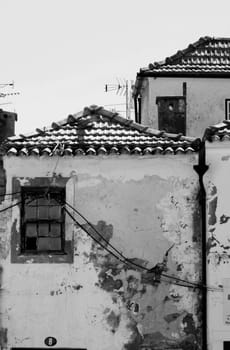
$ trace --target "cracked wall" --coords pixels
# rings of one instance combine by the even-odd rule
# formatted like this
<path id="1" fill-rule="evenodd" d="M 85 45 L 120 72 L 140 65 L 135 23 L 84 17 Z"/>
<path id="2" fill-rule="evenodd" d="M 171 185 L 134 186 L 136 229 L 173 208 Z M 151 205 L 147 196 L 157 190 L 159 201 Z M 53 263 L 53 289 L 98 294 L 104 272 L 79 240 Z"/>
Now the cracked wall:
<path id="1" fill-rule="evenodd" d="M 202 322 L 201 294 L 198 288 L 190 288 L 166 276 L 175 276 L 179 279 L 196 282 L 201 280 L 201 245 L 200 214 L 197 198 L 199 190 L 198 179 L 193 167 L 197 162 L 196 156 L 166 156 L 130 157 L 60 158 L 56 171 L 59 176 L 67 179 L 66 185 L 67 201 L 83 214 L 106 239 L 106 244 L 82 218 L 75 216 L 86 230 L 99 240 L 98 244 L 88 236 L 85 231 L 75 224 L 70 217 L 66 216 L 66 234 L 73 243 L 73 262 L 69 263 L 50 264 L 46 261 L 35 261 L 30 256 L 24 257 L 23 263 L 11 263 L 11 236 L 16 231 L 20 233 L 20 211 L 17 205 L 5 213 L 1 223 L 5 233 L 3 249 L 4 253 L 1 257 L 2 275 L 2 286 L 0 304 L 2 328 L 7 330 L 7 347 L 43 347 L 45 337 L 52 336 L 56 338 L 58 347 L 86 348 L 88 350 L 101 350 L 176 349 L 197 350 L 202 348 L 201 330 Z M 39 177 L 51 177 L 56 162 L 55 158 L 14 158 L 5 158 L 5 167 L 7 175 L 7 193 L 12 191 L 13 178 L 23 179 L 27 182 Z M 119 260 L 99 244 L 103 242 L 108 250 L 111 244 L 130 261 Z M 1 207 L 12 204 L 11 198 L 6 198 Z M 13 198 L 14 205 L 19 198 Z"/>
<path id="2" fill-rule="evenodd" d="M 218 143 L 211 144 L 207 143 L 207 164 L 209 168 L 204 178 L 207 197 L 207 285 L 210 287 L 207 292 L 208 298 L 208 350 L 222 350 L 224 341 L 230 341 L 229 333 L 230 307 L 229 297 L 230 293 L 229 285 L 230 267 L 230 225 L 229 188 L 230 154 L 228 147 L 228 143 L 224 142 L 222 144 Z"/>

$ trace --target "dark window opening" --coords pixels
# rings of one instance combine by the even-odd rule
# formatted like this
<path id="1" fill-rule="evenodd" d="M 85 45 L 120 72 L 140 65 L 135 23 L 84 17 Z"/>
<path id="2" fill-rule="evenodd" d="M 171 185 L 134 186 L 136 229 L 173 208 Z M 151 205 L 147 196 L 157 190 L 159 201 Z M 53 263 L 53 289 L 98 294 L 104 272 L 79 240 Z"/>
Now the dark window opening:
<path id="1" fill-rule="evenodd" d="M 65 199 L 65 190 L 62 188 L 50 187 L 52 188 L 42 187 L 22 187 L 22 201 L 21 214 L 22 222 L 21 226 L 22 230 L 21 241 L 21 251 L 24 253 L 29 252 L 34 254 L 47 252 L 48 253 L 64 253 L 64 224 L 65 218 L 62 204 Z"/>
<path id="2" fill-rule="evenodd" d="M 186 98 L 182 96 L 168 96 L 164 97 L 157 97 L 156 102 L 158 106 L 158 121 L 159 129 L 171 133 L 182 133 L 184 136 L 186 133 Z"/>
<path id="3" fill-rule="evenodd" d="M 230 350 L 230 341 L 224 341 L 223 346 L 223 350 Z"/>

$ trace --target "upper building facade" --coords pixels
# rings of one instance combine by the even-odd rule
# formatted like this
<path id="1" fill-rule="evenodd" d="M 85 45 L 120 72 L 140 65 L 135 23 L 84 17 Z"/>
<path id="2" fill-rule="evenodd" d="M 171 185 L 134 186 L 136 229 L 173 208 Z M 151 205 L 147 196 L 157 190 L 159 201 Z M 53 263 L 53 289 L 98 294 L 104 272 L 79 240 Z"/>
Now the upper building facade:
<path id="1" fill-rule="evenodd" d="M 134 88 L 135 116 L 136 121 L 157 129 L 163 130 L 173 133 L 181 133 L 185 135 L 193 135 L 201 137 L 208 126 L 225 119 L 230 120 L 230 38 L 220 38 L 202 37 L 196 42 L 188 46 L 185 50 L 179 51 L 176 54 L 166 58 L 163 62 L 150 63 L 148 68 L 142 68 L 137 75 Z"/>

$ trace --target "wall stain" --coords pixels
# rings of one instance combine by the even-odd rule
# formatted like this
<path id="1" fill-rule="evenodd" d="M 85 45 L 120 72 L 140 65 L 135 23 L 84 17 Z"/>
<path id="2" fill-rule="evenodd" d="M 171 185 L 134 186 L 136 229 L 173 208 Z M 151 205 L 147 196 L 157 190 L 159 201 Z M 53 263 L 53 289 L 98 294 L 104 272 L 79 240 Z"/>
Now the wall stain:
<path id="1" fill-rule="evenodd" d="M 209 203 L 209 211 L 208 224 L 211 225 L 215 225 L 217 221 L 216 215 L 215 212 L 216 214 L 217 202 L 217 197 L 214 197 Z"/>
<path id="2" fill-rule="evenodd" d="M 217 187 L 213 184 L 210 182 L 209 185 L 210 192 L 210 196 L 215 196 L 217 193 Z"/>
<path id="3" fill-rule="evenodd" d="M 109 242 L 113 235 L 113 226 L 109 224 L 108 226 L 105 221 L 101 220 L 95 225 L 93 225 L 95 229 L 94 229 L 88 224 L 84 224 L 83 226 L 90 235 L 94 238 L 100 243 L 101 243 L 105 246 L 107 246 L 106 240 L 108 242 Z M 99 236 L 96 232 L 95 231 L 95 230 L 99 232 L 100 234 Z M 103 236 L 101 238 L 100 236 L 100 235 Z"/>
<path id="4" fill-rule="evenodd" d="M 222 156 L 221 159 L 223 161 L 228 161 L 230 157 L 230 156 Z"/>
<path id="5" fill-rule="evenodd" d="M 79 284 L 75 285 L 72 285 L 72 288 L 75 290 L 81 290 L 79 289 L 83 288 L 83 286 Z"/>
<path id="6" fill-rule="evenodd" d="M 96 286 L 111 294 L 114 304 L 121 303 L 126 310 L 127 321 L 125 326 L 130 333 L 129 341 L 124 346 L 124 350 L 138 350 L 145 346 L 151 349 L 157 348 L 162 350 L 171 347 L 186 350 L 190 349 L 197 350 L 201 348 L 196 343 L 196 339 L 200 337 L 200 332 L 196 327 L 191 314 L 187 313 L 182 322 L 180 316 L 186 312 L 185 310 L 169 312 L 171 310 L 176 310 L 176 306 L 181 300 L 184 297 L 166 285 L 163 296 L 158 290 L 161 286 L 161 275 L 163 271 L 167 271 L 167 265 L 170 251 L 174 248 L 174 243 L 164 254 L 162 262 L 157 263 L 149 273 L 134 265 L 130 265 L 116 259 L 113 255 L 109 254 L 96 243 L 92 241 L 91 250 L 89 257 L 89 262 L 92 262 L 98 272 L 98 282 L 96 282 Z M 105 320 L 112 333 L 115 333 L 119 327 L 120 321 L 120 315 L 111 310 L 106 310 Z M 103 229 L 103 233 L 99 230 L 109 243 L 114 230 L 112 226 L 103 221 L 98 221 L 99 226 Z M 139 265 L 146 267 L 149 262 L 142 259 L 133 258 L 132 261 Z M 144 330 L 149 328 L 150 319 L 153 327 L 151 333 L 140 333 L 139 326 Z M 154 323 L 162 322 L 162 333 L 154 330 Z M 174 339 L 170 334 L 177 329 L 178 338 Z M 144 306 L 145 300 L 153 301 L 153 302 Z M 154 302 L 155 297 L 161 298 L 161 301 Z M 197 316 L 199 319 L 199 310 L 197 310 Z M 193 336 L 196 330 L 197 336 Z M 181 264 L 181 270 L 184 264 Z M 170 332 L 170 327 L 172 327 L 172 331 Z M 159 310 L 157 314 L 155 310 Z"/>
<path id="7" fill-rule="evenodd" d="M 166 337 L 160 332 L 152 332 L 154 333 L 150 333 L 144 334 L 144 337 L 142 346 L 151 349 L 160 349 L 162 350 L 172 348 L 177 349 L 178 346 L 177 341 L 177 340 L 170 339 Z"/>
<path id="8" fill-rule="evenodd" d="M 193 234 L 192 238 L 193 242 L 196 242 L 201 244 L 202 238 L 202 216 L 200 202 L 199 204 L 198 202 L 198 200 L 194 206 L 193 213 Z M 201 195 L 199 194 L 196 196 L 198 197 Z"/>
<path id="9" fill-rule="evenodd" d="M 120 317 L 121 317 L 120 315 L 116 315 L 114 311 L 113 312 L 112 310 L 106 318 L 107 323 L 111 329 L 111 332 L 114 333 L 116 332 L 119 326 L 120 322 Z"/>
<path id="10" fill-rule="evenodd" d="M 1 156 L 0 159 L 0 204 L 5 200 L 6 188 L 6 174 L 5 170 L 3 166 L 3 160 Z"/>
<path id="11" fill-rule="evenodd" d="M 143 341 L 143 339 L 139 331 L 135 322 L 133 320 L 128 326 L 128 327 L 132 333 L 131 340 L 130 338 L 129 342 L 124 345 L 124 349 L 127 350 L 138 350 L 140 349 L 140 345 L 142 345 Z"/>
<path id="12" fill-rule="evenodd" d="M 209 255 L 211 248 L 215 247 L 217 244 L 215 239 L 213 235 L 212 236 L 208 238 L 206 245 L 206 249 L 207 255 Z"/>
<path id="13" fill-rule="evenodd" d="M 195 323 L 193 319 L 193 315 L 189 313 L 189 314 L 186 315 L 183 319 L 184 328 L 184 332 L 189 335 L 190 334 L 196 334 L 196 330 Z"/>
<path id="14" fill-rule="evenodd" d="M 7 347 L 7 341 L 8 343 L 7 335 L 8 331 L 7 328 L 0 328 L 0 347 L 2 348 Z"/>
<path id="15" fill-rule="evenodd" d="M 168 323 L 170 323 L 176 320 L 181 314 L 179 313 L 174 313 L 164 316 L 165 321 Z"/>

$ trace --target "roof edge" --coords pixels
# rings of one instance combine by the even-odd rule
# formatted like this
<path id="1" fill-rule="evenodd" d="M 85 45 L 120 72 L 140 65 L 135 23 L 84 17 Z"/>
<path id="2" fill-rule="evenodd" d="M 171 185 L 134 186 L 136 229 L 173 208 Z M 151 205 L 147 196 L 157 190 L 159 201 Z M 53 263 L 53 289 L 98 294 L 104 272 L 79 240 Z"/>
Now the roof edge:
<path id="1" fill-rule="evenodd" d="M 140 80 L 145 77 L 186 77 L 191 78 L 189 77 L 196 78 L 230 78 L 230 72 L 187 72 L 183 71 L 173 72 L 165 72 L 147 71 L 143 71 L 139 73 L 139 80 Z"/>

